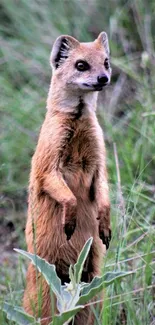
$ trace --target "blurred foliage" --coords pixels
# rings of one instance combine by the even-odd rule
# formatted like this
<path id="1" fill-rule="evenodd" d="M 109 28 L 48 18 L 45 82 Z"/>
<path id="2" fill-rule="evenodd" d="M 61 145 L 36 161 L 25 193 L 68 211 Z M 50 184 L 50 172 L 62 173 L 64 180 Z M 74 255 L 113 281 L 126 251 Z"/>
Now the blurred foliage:
<path id="1" fill-rule="evenodd" d="M 46 112 L 46 101 L 51 75 L 51 69 L 49 63 L 50 52 L 55 38 L 61 34 L 69 34 L 82 41 L 92 41 L 104 29 L 109 35 L 113 73 L 111 85 L 100 95 L 98 115 L 104 130 L 107 149 L 107 158 L 111 195 L 113 240 L 105 261 L 105 267 L 111 270 L 119 265 L 122 271 L 136 269 L 136 274 L 130 283 L 126 283 L 121 286 L 115 286 L 108 291 L 103 313 L 104 325 L 109 324 L 115 325 L 122 324 L 132 325 L 153 324 L 153 300 L 154 290 L 152 286 L 154 271 L 153 251 L 154 243 L 155 191 L 155 49 L 155 0 L 109 0 L 108 3 L 102 0 L 0 0 L 0 87 L 1 91 L 0 112 L 0 177 L 1 207 L 2 223 L 6 224 L 6 220 L 13 222 L 18 230 L 20 243 L 24 241 L 21 230 L 25 221 L 23 217 L 26 212 L 27 189 L 31 158 L 37 142 L 38 133 Z M 3 286 L 10 286 L 10 282 L 5 280 L 3 275 Z M 117 150 L 114 155 L 114 143 Z M 121 184 L 118 183 L 120 173 Z M 120 184 L 122 191 L 120 194 Z"/>

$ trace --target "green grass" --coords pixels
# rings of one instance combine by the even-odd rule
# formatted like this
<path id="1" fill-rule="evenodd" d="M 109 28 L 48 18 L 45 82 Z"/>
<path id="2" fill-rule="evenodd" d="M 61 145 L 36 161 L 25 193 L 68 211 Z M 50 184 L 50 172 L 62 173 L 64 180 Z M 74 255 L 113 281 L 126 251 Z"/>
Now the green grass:
<path id="1" fill-rule="evenodd" d="M 1 262 L 0 275 L 0 299 L 1 303 L 5 300 L 20 305 L 25 279 L 25 266 L 23 262 L 17 263 L 17 256 L 11 250 L 13 246 L 24 248 L 23 230 L 25 222 L 27 189 L 31 158 L 34 151 L 39 130 L 45 115 L 46 99 L 50 81 L 51 71 L 49 64 L 49 57 L 53 41 L 60 34 L 70 34 L 82 41 L 92 40 L 103 30 L 107 31 L 110 39 L 113 73 L 111 86 L 100 96 L 98 113 L 100 122 L 103 127 L 106 141 L 112 211 L 112 224 L 113 236 L 110 248 L 105 258 L 103 267 L 106 271 L 118 269 L 127 271 L 134 270 L 134 275 L 129 279 L 108 288 L 105 294 L 103 310 L 103 321 L 101 322 L 96 308 L 97 324 L 110 325 L 152 325 L 155 318 L 153 303 L 155 266 L 154 262 L 155 250 L 155 149 L 155 92 L 154 88 L 155 78 L 155 69 L 154 65 L 155 55 L 154 47 L 155 43 L 154 33 L 155 23 L 155 4 L 153 0 L 146 3 L 142 0 L 128 1 L 118 0 L 105 3 L 101 0 L 92 1 L 80 0 L 22 1 L 1 0 L 0 7 L 0 84 L 1 88 L 0 115 L 0 136 L 1 140 L 0 153 L 0 201 L 1 211 L 0 232 L 11 220 L 15 229 L 6 236 L 12 243 L 11 248 L 6 249 L 7 243 L 0 241 Z M 7 322 L 0 313 L 0 324 L 5 325 L 14 323 Z"/>

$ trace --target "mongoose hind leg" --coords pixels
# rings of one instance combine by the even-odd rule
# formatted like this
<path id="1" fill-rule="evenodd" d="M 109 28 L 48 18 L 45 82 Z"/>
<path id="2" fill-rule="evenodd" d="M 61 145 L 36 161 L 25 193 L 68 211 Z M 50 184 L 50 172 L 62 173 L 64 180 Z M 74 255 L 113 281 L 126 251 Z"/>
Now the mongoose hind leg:
<path id="1" fill-rule="evenodd" d="M 35 267 L 31 264 L 30 264 L 28 268 L 27 275 L 27 285 L 24 293 L 23 304 L 24 309 L 28 314 L 32 315 L 37 318 L 42 318 L 41 325 L 48 325 L 52 320 L 51 316 L 52 314 L 51 300 L 50 293 L 49 285 L 47 283 L 43 278 L 40 273 L 37 272 Z"/>

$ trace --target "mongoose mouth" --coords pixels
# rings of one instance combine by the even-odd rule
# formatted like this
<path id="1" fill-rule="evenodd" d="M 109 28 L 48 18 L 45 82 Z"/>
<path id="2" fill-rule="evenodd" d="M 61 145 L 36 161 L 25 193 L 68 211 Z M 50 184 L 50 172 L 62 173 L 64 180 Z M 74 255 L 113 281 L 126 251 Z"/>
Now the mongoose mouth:
<path id="1" fill-rule="evenodd" d="M 94 89 L 97 91 L 102 91 L 102 90 L 104 86 L 102 85 L 103 86 L 96 84 L 98 85 L 93 85 Z"/>
<path id="2" fill-rule="evenodd" d="M 103 90 L 103 86 L 104 88 L 108 83 L 108 82 L 103 85 L 99 84 L 100 83 L 90 85 L 90 84 L 85 83 L 82 85 L 87 86 L 85 87 L 92 89 L 90 90 L 98 91 L 102 91 Z"/>

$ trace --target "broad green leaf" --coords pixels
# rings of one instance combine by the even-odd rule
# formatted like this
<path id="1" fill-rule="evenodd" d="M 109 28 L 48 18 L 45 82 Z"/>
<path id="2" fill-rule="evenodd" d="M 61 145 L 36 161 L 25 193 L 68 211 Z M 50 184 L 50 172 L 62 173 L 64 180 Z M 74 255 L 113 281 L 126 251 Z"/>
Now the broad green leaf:
<path id="1" fill-rule="evenodd" d="M 103 275 L 104 280 L 104 284 L 106 288 L 108 286 L 116 280 L 122 278 L 123 278 L 136 272 L 132 271 L 130 272 L 120 271 L 115 271 L 117 272 L 113 271 L 115 272 L 108 272 Z"/>
<path id="2" fill-rule="evenodd" d="M 80 282 L 83 269 L 84 264 L 90 250 L 90 248 L 92 244 L 93 239 L 94 238 L 90 237 L 85 244 L 78 258 L 77 262 L 74 266 L 74 275 L 76 283 L 79 283 Z"/>
<path id="3" fill-rule="evenodd" d="M 67 286 L 65 285 L 64 284 L 61 288 L 63 302 L 64 302 L 63 304 L 61 303 L 57 300 L 57 308 L 60 314 L 61 314 L 65 311 L 63 310 L 70 309 L 68 308 L 70 301 L 71 303 L 72 297 L 71 293 L 67 290 L 66 291 Z"/>
<path id="4" fill-rule="evenodd" d="M 74 270 L 73 265 L 70 265 L 69 268 L 69 276 L 71 283 L 72 281 L 73 286 L 77 285 L 76 284 L 75 278 L 74 275 Z"/>
<path id="5" fill-rule="evenodd" d="M 81 295 L 77 303 L 79 306 L 79 304 L 83 305 L 91 299 L 103 289 L 104 285 L 104 281 L 103 277 L 95 277 L 92 281 L 91 283 L 84 285 L 82 291 L 81 290 Z"/>
<path id="6" fill-rule="evenodd" d="M 81 285 L 79 284 L 77 284 L 74 292 L 74 297 L 73 295 L 72 299 L 69 304 L 69 309 L 75 308 L 76 305 L 79 299 L 81 290 Z"/>
<path id="7" fill-rule="evenodd" d="M 65 302 L 65 310 L 69 310 L 74 309 L 79 299 L 80 294 L 81 290 L 81 284 L 76 284 L 74 287 L 72 283 L 72 282 L 71 282 L 62 287 L 62 293 L 63 299 Z M 62 312 L 64 311 L 63 309 Z"/>
<path id="8" fill-rule="evenodd" d="M 6 314 L 7 318 L 12 321 L 14 321 L 20 325 L 28 325 L 32 324 L 34 325 L 38 325 L 41 323 L 37 321 L 35 321 L 35 318 L 31 316 L 26 313 L 25 313 L 23 309 L 18 307 L 14 307 L 13 305 L 6 303 L 5 302 L 2 309 Z"/>
<path id="9" fill-rule="evenodd" d="M 85 307 L 83 306 L 76 306 L 74 309 L 70 310 L 67 311 L 59 315 L 54 316 L 51 325 L 62 325 L 66 322 L 70 321 L 77 313 L 78 312 L 83 308 Z"/>
<path id="10" fill-rule="evenodd" d="M 56 296 L 60 303 L 64 303 L 62 302 L 61 291 L 61 282 L 59 278 L 56 273 L 55 266 L 56 265 L 49 264 L 46 260 L 41 258 L 38 256 L 19 249 L 16 249 L 14 250 L 27 257 L 28 257 L 37 268 L 39 272 L 41 272 L 47 282 Z"/>
<path id="11" fill-rule="evenodd" d="M 109 285 L 115 281 L 116 280 L 124 277 L 134 273 L 135 272 L 107 272 L 106 274 L 101 277 L 94 277 L 94 279 L 89 284 L 83 285 L 83 287 L 81 291 L 81 296 L 78 301 L 77 304 L 83 305 L 84 304 L 94 297 L 97 294 L 105 287 Z"/>

